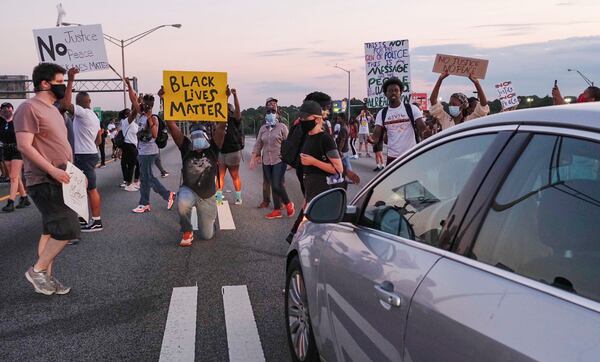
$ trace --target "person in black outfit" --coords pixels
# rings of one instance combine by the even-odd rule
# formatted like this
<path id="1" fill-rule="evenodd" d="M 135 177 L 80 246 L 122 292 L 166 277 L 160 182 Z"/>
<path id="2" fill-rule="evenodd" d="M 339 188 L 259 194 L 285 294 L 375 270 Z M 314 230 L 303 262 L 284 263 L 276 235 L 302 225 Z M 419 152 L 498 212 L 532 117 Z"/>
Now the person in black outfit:
<path id="1" fill-rule="evenodd" d="M 219 181 L 217 187 L 217 203 L 222 203 L 224 199 L 222 191 L 223 189 L 226 171 L 229 170 L 235 190 L 235 205 L 242 205 L 241 189 L 242 185 L 239 172 L 239 168 L 242 158 L 242 150 L 244 146 L 242 127 L 241 110 L 236 89 L 229 90 L 229 85 L 226 90 L 228 98 L 232 94 L 234 98 L 234 105 L 229 104 L 228 109 L 228 118 L 224 142 L 221 148 L 219 156 Z"/>
<path id="2" fill-rule="evenodd" d="M 0 107 L 0 142 L 2 146 L 3 161 L 6 166 L 10 180 L 10 191 L 9 198 L 6 205 L 1 210 L 5 212 L 11 212 L 18 209 L 30 206 L 30 202 L 21 175 L 23 164 L 22 156 L 17 148 L 16 134 L 14 129 L 13 118 L 14 109 L 11 103 L 5 102 Z M 17 194 L 20 195 L 19 203 L 15 205 Z"/>

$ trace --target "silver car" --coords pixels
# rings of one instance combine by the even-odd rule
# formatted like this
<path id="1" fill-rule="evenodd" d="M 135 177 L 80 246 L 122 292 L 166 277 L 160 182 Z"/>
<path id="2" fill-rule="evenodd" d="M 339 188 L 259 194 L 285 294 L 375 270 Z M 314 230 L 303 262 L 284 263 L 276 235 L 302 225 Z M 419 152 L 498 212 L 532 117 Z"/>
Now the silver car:
<path id="1" fill-rule="evenodd" d="M 370 182 L 347 206 L 345 190 L 333 189 L 319 195 L 307 206 L 307 220 L 302 224 L 288 252 L 286 270 L 285 317 L 292 360 L 301 361 L 600 361 L 600 102 L 502 113 L 456 126 L 417 145 Z"/>

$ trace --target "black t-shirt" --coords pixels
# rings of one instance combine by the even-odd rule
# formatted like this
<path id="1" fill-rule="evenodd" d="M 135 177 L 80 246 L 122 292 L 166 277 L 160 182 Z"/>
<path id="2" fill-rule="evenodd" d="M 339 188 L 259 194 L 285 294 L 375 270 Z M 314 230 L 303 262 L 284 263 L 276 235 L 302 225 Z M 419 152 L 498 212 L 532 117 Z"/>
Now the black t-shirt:
<path id="1" fill-rule="evenodd" d="M 197 152 L 193 151 L 191 142 L 189 138 L 185 137 L 180 149 L 182 157 L 182 174 L 183 184 L 193 190 L 200 198 L 207 199 L 213 196 L 216 192 L 215 178 L 218 172 L 218 167 L 217 163 L 218 155 L 218 148 L 211 140 L 211 147 L 201 152 Z"/>
<path id="2" fill-rule="evenodd" d="M 327 154 L 334 150 L 339 157 L 336 144 L 332 137 L 324 131 L 317 134 L 307 136 L 300 152 L 314 157 L 324 162 L 329 162 Z M 304 166 L 303 169 L 304 174 L 321 174 L 327 176 L 331 175 L 328 172 L 324 171 L 317 167 L 312 165 L 310 166 Z"/>
<path id="3" fill-rule="evenodd" d="M 340 124 L 340 129 L 338 133 L 336 142 L 338 145 L 338 149 L 341 153 L 345 153 L 349 151 L 348 140 L 349 134 L 347 126 L 341 125 Z"/>
<path id="4" fill-rule="evenodd" d="M 226 131 L 223 145 L 221 149 L 221 153 L 229 153 L 236 152 L 242 149 L 242 143 L 241 120 L 236 120 L 233 116 L 229 116 L 227 123 L 227 129 Z"/>
<path id="5" fill-rule="evenodd" d="M 15 145 L 16 143 L 16 135 L 14 130 L 14 126 L 13 122 L 7 122 L 4 118 L 0 117 L 0 142 L 1 142 L 6 145 Z"/>

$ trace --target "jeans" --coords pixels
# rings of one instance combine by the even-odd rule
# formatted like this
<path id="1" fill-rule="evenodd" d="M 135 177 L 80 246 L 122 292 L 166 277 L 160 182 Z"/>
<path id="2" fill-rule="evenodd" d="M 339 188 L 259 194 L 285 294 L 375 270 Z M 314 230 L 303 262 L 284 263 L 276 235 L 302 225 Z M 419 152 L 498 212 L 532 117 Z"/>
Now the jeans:
<path id="1" fill-rule="evenodd" d="M 263 165 L 263 174 L 267 179 L 271 185 L 273 195 L 274 209 L 280 209 L 282 202 L 287 205 L 290 201 L 287 192 L 283 184 L 284 179 L 287 166 L 284 162 L 280 162 L 274 165 Z"/>
<path id="2" fill-rule="evenodd" d="M 162 165 L 162 163 L 160 155 L 160 149 L 159 152 L 156 157 L 154 163 L 155 165 L 159 170 L 162 176 L 163 175 L 167 173 L 167 172 Z"/>
<path id="3" fill-rule="evenodd" d="M 352 168 L 349 155 L 348 156 L 348 152 L 346 152 L 342 154 L 342 163 L 344 167 L 345 170 L 352 170 Z"/>
<path id="4" fill-rule="evenodd" d="M 140 179 L 141 183 L 140 188 L 140 198 L 139 205 L 149 205 L 150 189 L 157 193 L 165 200 L 169 200 L 170 193 L 153 174 L 152 170 L 152 166 L 158 154 L 154 154 L 152 155 L 140 155 L 138 156 L 140 167 Z"/>
<path id="5" fill-rule="evenodd" d="M 181 186 L 179 190 L 177 199 L 178 211 L 180 218 L 181 232 L 189 232 L 194 231 L 191 222 L 191 213 L 194 206 L 196 207 L 198 222 L 198 233 L 200 238 L 206 240 L 210 239 L 214 236 L 215 230 L 215 223 L 217 215 L 217 207 L 214 198 L 204 199 L 200 198 L 196 193 L 186 186 Z"/>

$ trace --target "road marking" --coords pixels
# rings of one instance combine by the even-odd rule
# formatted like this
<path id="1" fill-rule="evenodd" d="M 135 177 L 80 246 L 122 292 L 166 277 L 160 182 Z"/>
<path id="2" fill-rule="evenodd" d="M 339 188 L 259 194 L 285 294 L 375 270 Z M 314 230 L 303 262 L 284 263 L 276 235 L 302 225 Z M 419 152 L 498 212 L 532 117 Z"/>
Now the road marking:
<path id="1" fill-rule="evenodd" d="M 223 300 L 230 362 L 245 361 L 265 361 L 264 355 L 250 301 L 246 285 L 238 286 L 226 286 L 222 287 Z"/>
<path id="2" fill-rule="evenodd" d="M 193 230 L 197 231 L 198 229 L 198 225 L 197 210 L 195 206 L 193 206 L 191 212 L 191 222 Z"/>
<path id="3" fill-rule="evenodd" d="M 3 201 L 7 200 L 10 196 L 11 195 L 6 195 L 1 197 L 0 198 L 0 202 Z"/>
<path id="4" fill-rule="evenodd" d="M 219 222 L 219 226 L 221 230 L 234 230 L 236 229 L 234 221 L 231 212 L 228 201 L 223 201 L 222 205 L 217 205 L 217 209 Z"/>
<path id="5" fill-rule="evenodd" d="M 195 285 L 194 287 L 187 287 L 173 288 L 160 354 L 159 361 L 195 361 L 195 349 L 198 289 Z"/>

